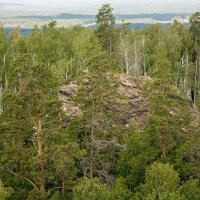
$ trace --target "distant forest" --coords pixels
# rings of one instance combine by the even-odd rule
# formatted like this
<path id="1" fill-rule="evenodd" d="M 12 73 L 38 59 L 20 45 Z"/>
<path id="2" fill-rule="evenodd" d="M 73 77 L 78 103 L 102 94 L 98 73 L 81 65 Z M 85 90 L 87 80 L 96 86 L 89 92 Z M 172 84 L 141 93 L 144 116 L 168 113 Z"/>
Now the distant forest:
<path id="1" fill-rule="evenodd" d="M 152 25 L 148 24 L 142 23 L 133 23 L 135 24 L 130 24 L 129 26 L 129 30 L 140 29 L 138 30 L 143 30 L 148 27 Z M 21 30 L 20 28 L 20 33 L 25 37 L 27 38 L 32 32 L 33 31 L 32 29 L 28 29 L 22 28 Z M 6 36 L 8 37 L 11 33 L 13 30 L 13 28 L 5 28 Z M 168 28 L 172 26 L 172 24 L 170 23 L 166 23 L 164 24 L 159 24 L 164 28 Z M 89 29 L 95 29 L 98 27 L 95 25 L 93 26 L 86 27 Z M 123 26 L 124 25 L 118 24 L 116 24 L 116 27 L 119 28 Z M 183 24 L 186 26 L 189 26 L 189 24 L 187 23 Z M 80 27 L 82 26 L 81 24 Z"/>
<path id="2" fill-rule="evenodd" d="M 160 21 L 161 26 L 165 28 L 168 28 L 173 25 L 167 21 L 173 21 L 171 20 L 178 18 L 185 19 L 193 14 L 189 13 L 162 13 L 158 14 L 154 13 L 156 14 L 129 14 L 127 15 L 123 14 L 119 15 L 115 15 L 116 20 L 124 20 L 143 19 L 150 19 L 155 20 L 159 22 Z M 62 13 L 60 14 L 55 16 L 47 15 L 49 16 L 41 15 L 33 15 L 17 16 L 18 18 L 25 19 L 35 19 L 43 21 L 49 21 L 63 19 L 69 20 L 78 19 L 86 19 L 90 20 L 90 23 L 95 20 L 95 15 L 76 14 L 68 13 Z M 128 26 L 130 30 L 137 29 L 142 30 L 150 26 L 152 24 L 146 23 L 132 23 Z M 22 30 L 21 28 L 21 33 L 26 37 L 28 37 L 32 31 L 33 30 L 29 29 L 23 28 Z M 5 28 L 6 33 L 7 37 L 11 32 L 13 28 Z M 90 25 L 92 26 L 87 26 L 87 28 L 94 29 L 98 28 L 97 27 L 96 25 Z M 123 24 L 119 24 L 115 23 L 116 28 L 120 28 Z M 186 26 L 189 26 L 189 23 L 182 23 Z M 83 26 L 88 24 L 81 24 L 78 26 Z M 166 21 L 166 23 L 163 22 Z"/>

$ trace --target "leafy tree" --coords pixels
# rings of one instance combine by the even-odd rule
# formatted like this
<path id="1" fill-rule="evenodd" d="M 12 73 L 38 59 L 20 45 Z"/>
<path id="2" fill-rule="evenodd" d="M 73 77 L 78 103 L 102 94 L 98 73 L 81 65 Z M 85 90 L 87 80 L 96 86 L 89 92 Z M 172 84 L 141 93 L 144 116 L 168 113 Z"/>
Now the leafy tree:
<path id="1" fill-rule="evenodd" d="M 91 53 L 91 45 L 96 45 L 98 46 L 97 42 L 95 41 L 96 39 L 94 35 L 94 33 L 89 30 L 88 30 L 81 28 L 74 36 L 72 43 L 72 48 L 73 54 L 72 63 L 68 63 L 72 65 L 69 65 L 70 68 L 71 66 L 71 74 L 75 77 L 81 73 L 82 71 L 87 69 L 88 68 L 87 63 Z"/>
<path id="2" fill-rule="evenodd" d="M 111 187 L 110 192 L 110 200 L 116 200 L 114 199 L 119 200 L 126 200 L 130 199 L 131 193 L 126 186 L 125 181 L 121 176 L 119 179 L 118 177 L 114 185 L 114 186 Z"/>
<path id="3" fill-rule="evenodd" d="M 145 66 L 145 70 L 147 75 L 152 76 L 151 72 L 153 69 L 155 65 L 158 60 L 163 60 L 163 59 L 167 60 L 167 51 L 165 47 L 164 40 L 165 33 L 160 24 L 154 24 L 144 30 L 144 45 L 143 50 Z"/>
<path id="4" fill-rule="evenodd" d="M 97 180 L 99 179 L 92 179 L 84 178 L 74 189 L 74 196 L 73 200 L 86 200 L 84 199 L 92 200 L 96 199 L 97 200 L 108 200 L 109 198 L 109 192 L 106 186 L 102 184 Z"/>
<path id="5" fill-rule="evenodd" d="M 27 51 L 27 47 L 25 38 L 22 36 L 20 31 L 21 31 L 20 27 L 16 27 L 11 33 L 8 40 L 8 52 L 11 62 L 12 60 L 15 61 L 19 56 L 20 58 L 21 54 L 26 53 Z"/>
<path id="6" fill-rule="evenodd" d="M 172 67 L 173 72 L 175 73 L 176 77 L 175 83 L 177 88 L 182 89 L 187 95 L 191 95 L 191 92 L 193 85 L 194 64 L 192 62 L 192 46 L 193 44 L 191 32 L 190 33 L 189 28 L 185 27 L 184 25 L 180 23 L 175 20 L 172 27 L 170 28 L 169 33 L 173 39 L 174 40 L 171 44 L 172 39 L 167 41 L 170 45 L 174 52 L 174 57 L 173 55 L 169 56 L 168 54 L 169 59 L 173 66 Z"/>
<path id="7" fill-rule="evenodd" d="M 118 172 L 120 176 L 124 177 L 125 181 L 126 184 L 131 191 L 134 191 L 136 187 L 138 187 L 145 179 L 145 170 L 147 166 L 153 162 L 154 162 L 158 155 L 159 150 L 155 148 L 153 144 L 155 143 L 154 141 L 155 136 L 152 134 L 147 133 L 149 132 L 140 132 L 135 130 L 135 128 L 131 127 L 126 131 L 130 132 L 130 135 L 125 141 L 127 145 L 127 149 L 121 153 L 120 159 L 118 165 Z"/>
<path id="8" fill-rule="evenodd" d="M 4 200 L 10 197 L 10 196 L 13 191 L 9 186 L 9 188 L 5 188 L 0 180 L 0 199 L 3 200 Z"/>
<path id="9" fill-rule="evenodd" d="M 120 69 L 121 67 L 123 69 L 120 71 L 124 71 L 127 75 L 133 75 L 136 77 L 141 75 L 143 71 L 142 66 L 143 66 L 142 59 L 143 59 L 142 50 L 144 43 L 144 38 L 142 35 L 141 31 L 137 30 L 133 30 L 135 31 L 133 32 L 128 29 L 128 24 L 124 23 L 119 33 L 118 44 L 118 54 L 115 58 L 119 60 Z"/>
<path id="10" fill-rule="evenodd" d="M 191 179 L 189 180 L 182 185 L 181 192 L 186 198 L 188 200 L 198 200 L 200 197 L 200 191 L 199 184 L 199 180 L 195 179 L 193 179 L 195 180 Z"/>
<path id="11" fill-rule="evenodd" d="M 155 162 L 151 165 L 149 169 L 147 169 L 145 183 L 139 187 L 139 191 L 136 195 L 136 199 L 157 200 L 155 199 L 166 200 L 179 200 L 184 199 L 180 196 L 179 185 L 179 177 L 178 172 L 174 171 L 173 167 L 168 164 L 164 164 Z"/>
<path id="12" fill-rule="evenodd" d="M 112 200 L 116 199 L 123 200 L 129 199 L 130 195 L 130 193 L 126 187 L 124 183 L 124 182 L 123 178 L 121 178 L 117 179 L 115 185 L 111 186 L 105 185 L 99 182 L 99 180 L 95 178 L 96 179 L 92 179 L 84 178 L 74 189 L 74 200 L 83 200 L 87 199 L 92 200 L 96 199 L 103 200 Z"/>
<path id="13" fill-rule="evenodd" d="M 198 133 L 193 133 L 193 135 L 190 135 L 186 142 L 179 147 L 176 151 L 176 157 L 175 155 L 176 162 L 175 166 L 179 169 L 181 177 L 184 180 L 188 180 L 190 177 L 194 179 L 200 179 L 200 171 L 199 167 L 200 161 L 200 154 L 198 149 L 199 149 L 200 142 L 200 138 Z"/>
<path id="14" fill-rule="evenodd" d="M 42 49 L 41 50 L 41 45 L 43 41 L 42 34 L 39 30 L 37 26 L 35 26 L 27 41 L 27 47 L 28 53 L 31 57 L 32 63 L 34 64 L 39 61 L 40 61 L 40 56 Z"/>

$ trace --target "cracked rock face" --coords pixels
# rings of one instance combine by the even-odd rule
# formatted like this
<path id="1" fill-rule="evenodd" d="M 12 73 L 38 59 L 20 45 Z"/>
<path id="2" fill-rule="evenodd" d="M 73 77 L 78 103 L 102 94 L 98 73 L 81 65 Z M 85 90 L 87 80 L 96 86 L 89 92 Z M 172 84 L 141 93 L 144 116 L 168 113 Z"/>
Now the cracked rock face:
<path id="1" fill-rule="evenodd" d="M 141 90 L 144 84 L 150 81 L 150 78 L 146 77 L 134 78 L 135 77 L 124 76 L 120 76 L 120 83 L 119 90 L 122 95 L 126 97 L 126 99 L 122 106 L 117 109 L 119 109 L 118 111 L 122 119 L 124 119 L 126 124 L 125 126 L 128 127 L 130 123 L 135 122 L 138 126 L 138 127 L 142 128 L 146 125 L 148 116 L 150 112 L 148 108 L 147 100 L 143 97 L 142 98 Z"/>
<path id="2" fill-rule="evenodd" d="M 114 105 L 108 109 L 116 114 L 120 118 L 119 123 L 125 128 L 129 127 L 130 123 L 134 122 L 137 124 L 138 128 L 143 129 L 146 125 L 149 114 L 151 113 L 148 107 L 148 103 L 146 99 L 142 96 L 141 91 L 143 85 L 151 80 L 149 77 L 141 77 L 137 78 L 130 76 L 123 75 L 115 76 L 119 81 L 119 86 L 118 90 L 120 94 L 125 98 L 121 99 L 116 99 L 117 105 Z M 74 119 L 83 115 L 80 105 L 78 105 L 74 102 L 74 98 L 75 98 L 79 88 L 79 86 L 76 81 L 71 81 L 68 85 L 64 85 L 59 88 L 59 98 L 63 103 L 63 109 L 68 117 L 70 121 Z M 191 113 L 193 117 L 192 126 L 198 126 L 199 124 L 200 114 L 197 108 L 190 104 L 188 104 Z M 188 98 L 188 102 L 190 101 Z M 112 125 L 115 126 L 115 124 Z"/>
<path id="3" fill-rule="evenodd" d="M 74 100 L 75 97 L 79 87 L 76 83 L 77 82 L 71 81 L 68 85 L 64 85 L 59 88 L 59 99 L 61 100 L 63 109 L 66 113 L 70 120 L 72 120 L 77 117 L 81 117 L 83 114 L 81 110 L 78 105 L 75 104 L 73 100 Z"/>
<path id="4" fill-rule="evenodd" d="M 130 123 L 135 122 L 138 126 L 138 127 L 142 128 L 146 125 L 147 119 L 148 116 L 150 112 L 148 108 L 146 99 L 143 98 L 141 94 L 141 89 L 143 85 L 149 81 L 150 81 L 150 77 L 142 77 L 138 78 L 122 75 L 121 75 L 116 78 L 119 79 L 119 93 L 125 98 L 117 100 L 116 101 L 120 102 L 120 106 L 118 105 L 111 108 L 110 109 L 118 115 L 122 124 L 126 128 L 128 127 Z M 68 85 L 64 85 L 59 88 L 59 98 L 63 103 L 63 109 L 66 113 L 70 120 L 72 120 L 77 117 L 82 117 L 83 113 L 80 108 L 80 105 L 75 104 L 74 99 L 76 96 L 79 86 L 76 81 L 71 81 Z"/>

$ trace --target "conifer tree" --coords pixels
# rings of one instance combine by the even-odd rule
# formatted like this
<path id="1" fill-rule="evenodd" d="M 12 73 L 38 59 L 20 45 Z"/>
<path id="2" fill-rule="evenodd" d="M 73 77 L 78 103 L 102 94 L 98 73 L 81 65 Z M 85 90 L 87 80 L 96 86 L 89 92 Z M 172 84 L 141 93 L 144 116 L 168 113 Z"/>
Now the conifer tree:
<path id="1" fill-rule="evenodd" d="M 106 157 L 103 152 L 107 152 L 104 148 L 100 153 L 99 147 L 101 150 L 101 142 L 112 140 L 115 133 L 114 129 L 111 128 L 117 117 L 113 115 L 112 109 L 116 104 L 113 99 L 120 97 L 119 96 L 117 91 L 118 83 L 114 75 L 111 71 L 112 65 L 112 60 L 110 56 L 106 52 L 102 50 L 101 46 L 95 38 L 91 39 L 93 42 L 88 45 L 88 54 L 85 66 L 86 66 L 86 70 L 84 70 L 79 79 L 81 86 L 79 90 L 77 95 L 76 102 L 80 104 L 84 114 L 83 116 L 85 123 L 85 128 L 87 128 L 87 133 L 90 132 L 85 139 L 86 149 L 88 150 L 89 156 L 87 165 L 86 169 L 90 172 L 86 174 L 91 178 L 93 178 L 93 174 L 97 174 L 100 175 L 102 167 L 99 163 L 103 161 Z M 90 44 L 95 44 L 95 48 Z M 98 170 L 99 174 L 94 172 Z M 111 147 L 109 144 L 107 148 Z"/>
<path id="2" fill-rule="evenodd" d="M 6 82 L 6 70 L 7 72 L 6 65 L 6 55 L 7 45 L 6 36 L 3 28 L 1 26 L 0 28 L 0 112 L 4 111 L 3 110 L 2 98 L 4 90 L 5 90 Z"/>
<path id="3" fill-rule="evenodd" d="M 103 4 L 101 8 L 99 10 L 96 16 L 97 29 L 96 33 L 98 38 L 102 45 L 103 49 L 107 51 L 111 55 L 113 51 L 114 47 L 115 39 L 115 18 L 112 12 L 113 10 L 113 8 L 111 8 L 110 4 Z"/>
<path id="4" fill-rule="evenodd" d="M 1 139 L 5 141 L 1 148 L 1 169 L 17 179 L 25 182 L 25 188 L 29 188 L 32 187 L 31 195 L 39 199 L 46 199 L 48 190 L 54 192 L 52 186 L 52 181 L 54 182 L 53 187 L 63 187 L 63 191 L 65 190 L 64 183 L 66 179 L 65 173 L 70 177 L 71 169 L 73 172 L 75 163 L 74 159 L 78 153 L 78 146 L 72 142 L 74 140 L 67 140 L 67 136 L 63 132 L 61 136 L 62 123 L 61 118 L 62 115 L 61 104 L 58 98 L 58 91 L 56 79 L 47 65 L 36 63 L 32 65 L 29 64 L 31 59 L 30 56 L 19 57 L 15 62 L 12 63 L 13 67 L 12 73 L 9 74 L 9 79 L 8 90 L 4 96 L 5 110 L 0 117 L 1 117 Z M 57 163 L 57 157 L 60 157 L 59 166 Z M 52 169 L 56 170 L 52 176 Z"/>
<path id="5" fill-rule="evenodd" d="M 149 131 L 153 131 L 158 138 L 159 143 L 161 151 L 161 157 L 165 159 L 170 148 L 177 144 L 177 139 L 181 141 L 181 137 L 185 137 L 183 132 L 180 127 L 184 128 L 184 126 L 189 124 L 190 118 L 190 114 L 186 110 L 186 106 L 187 104 L 185 96 L 180 93 L 177 89 L 172 86 L 173 79 L 173 75 L 171 72 L 171 67 L 168 61 L 162 60 L 164 61 L 158 61 L 154 69 L 153 74 L 154 78 L 151 82 L 146 84 L 144 88 L 144 93 L 147 97 L 149 101 L 149 105 L 153 112 L 153 113 L 149 118 L 149 122 L 147 128 L 150 128 Z"/>
<path id="6" fill-rule="evenodd" d="M 199 98 L 200 94 L 199 92 L 200 78 L 199 74 L 200 68 L 200 39 L 199 35 L 200 31 L 200 12 L 196 12 L 192 17 L 191 15 L 190 22 L 191 25 L 190 30 L 192 34 L 193 44 L 193 61 L 195 65 L 195 69 L 193 73 L 194 74 L 193 77 L 194 80 L 192 81 L 194 82 L 193 87 L 193 98 L 192 96 L 195 106 L 199 107 Z"/>

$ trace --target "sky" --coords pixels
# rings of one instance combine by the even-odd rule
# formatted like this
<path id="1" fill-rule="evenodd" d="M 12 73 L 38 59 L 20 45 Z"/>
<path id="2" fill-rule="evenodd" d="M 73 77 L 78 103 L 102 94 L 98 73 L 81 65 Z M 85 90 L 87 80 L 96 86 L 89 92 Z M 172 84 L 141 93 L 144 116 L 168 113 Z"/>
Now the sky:
<path id="1" fill-rule="evenodd" d="M 49 6 L 55 6 L 57 7 L 62 6 L 66 7 L 83 6 L 96 6 L 100 5 L 104 3 L 111 3 L 111 5 L 116 6 L 126 6 L 130 5 L 132 6 L 136 5 L 136 6 L 145 4 L 151 6 L 155 5 L 156 6 L 170 6 L 168 5 L 175 6 L 200 6 L 200 1 L 198 0 L 0 0 L 0 2 L 9 3 L 20 3 L 38 6 L 44 5 Z"/>
<path id="2" fill-rule="evenodd" d="M 129 14 L 132 13 L 172 13 L 177 12 L 192 13 L 198 11 L 200 11 L 200 0 L 0 0 L 0 10 L 1 8 L 1 3 L 22 4 L 24 4 L 31 9 L 36 7 L 40 9 L 43 8 L 41 9 L 53 8 L 53 9 L 57 8 L 65 10 L 69 8 L 72 8 L 77 10 L 76 11 L 81 13 L 81 8 L 85 9 L 84 14 L 85 14 L 90 10 L 95 13 L 97 12 L 98 8 L 100 8 L 102 4 L 106 3 L 110 3 L 113 8 L 114 8 L 114 12 L 119 13 Z"/>

